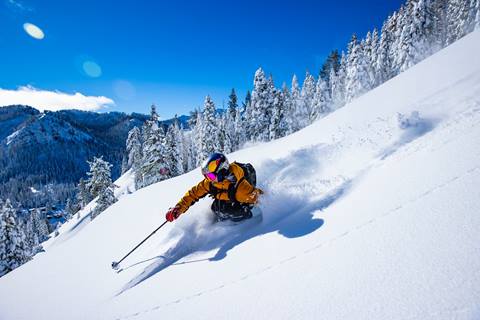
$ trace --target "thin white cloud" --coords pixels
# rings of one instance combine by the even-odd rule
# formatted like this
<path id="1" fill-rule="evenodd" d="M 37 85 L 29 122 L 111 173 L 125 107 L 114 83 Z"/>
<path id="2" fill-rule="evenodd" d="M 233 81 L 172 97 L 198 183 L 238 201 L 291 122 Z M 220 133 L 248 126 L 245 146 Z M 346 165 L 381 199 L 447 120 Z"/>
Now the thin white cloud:
<path id="1" fill-rule="evenodd" d="M 0 106 L 17 105 L 28 105 L 36 108 L 42 111 L 45 110 L 55 111 L 65 109 L 76 109 L 90 111 L 102 109 L 116 104 L 112 99 L 102 96 L 86 96 L 80 93 L 69 94 L 57 91 L 49 91 L 37 89 L 31 86 L 22 86 L 16 90 L 0 89 Z"/>

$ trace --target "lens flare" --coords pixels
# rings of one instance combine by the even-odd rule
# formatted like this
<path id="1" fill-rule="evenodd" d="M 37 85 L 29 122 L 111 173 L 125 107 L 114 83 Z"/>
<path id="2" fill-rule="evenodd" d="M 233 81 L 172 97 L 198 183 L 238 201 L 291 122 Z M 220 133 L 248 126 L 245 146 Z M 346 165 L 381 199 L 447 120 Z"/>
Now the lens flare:
<path id="1" fill-rule="evenodd" d="M 40 40 L 44 38 L 45 36 L 44 32 L 37 26 L 33 24 L 29 23 L 24 23 L 23 27 L 26 33 L 32 37 L 38 40 Z"/>
<path id="2" fill-rule="evenodd" d="M 113 84 L 113 90 L 116 95 L 120 98 L 124 100 L 132 100 L 136 95 L 136 90 L 132 83 L 128 81 L 124 80 L 116 80 Z"/>
<path id="3" fill-rule="evenodd" d="M 102 70 L 101 68 L 96 62 L 92 61 L 86 61 L 82 63 L 82 68 L 86 75 L 91 76 L 89 77 L 95 78 L 100 77 L 102 74 Z"/>

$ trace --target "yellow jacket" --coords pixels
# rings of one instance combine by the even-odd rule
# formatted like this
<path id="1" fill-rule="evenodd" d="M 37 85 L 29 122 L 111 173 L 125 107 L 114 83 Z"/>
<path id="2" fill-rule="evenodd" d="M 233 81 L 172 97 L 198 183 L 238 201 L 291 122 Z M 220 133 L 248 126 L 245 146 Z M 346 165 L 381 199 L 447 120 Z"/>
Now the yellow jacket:
<path id="1" fill-rule="evenodd" d="M 177 204 L 181 213 L 186 212 L 190 206 L 208 194 L 212 195 L 216 199 L 228 201 L 237 201 L 241 203 L 254 204 L 258 201 L 258 195 L 264 192 L 252 186 L 244 177 L 244 171 L 239 165 L 234 162 L 229 165 L 229 171 L 234 177 L 235 182 L 230 180 L 228 176 L 221 182 L 212 182 L 207 179 L 203 179 L 200 183 L 190 189 Z"/>

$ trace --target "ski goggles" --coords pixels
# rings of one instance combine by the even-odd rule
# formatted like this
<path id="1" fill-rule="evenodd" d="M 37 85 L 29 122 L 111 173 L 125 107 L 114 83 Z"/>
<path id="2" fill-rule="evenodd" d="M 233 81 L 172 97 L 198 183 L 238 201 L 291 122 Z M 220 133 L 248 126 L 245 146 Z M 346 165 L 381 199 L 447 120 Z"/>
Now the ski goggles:
<path id="1" fill-rule="evenodd" d="M 211 181 L 215 181 L 217 179 L 217 175 L 215 173 L 211 173 L 212 172 L 208 173 L 204 173 L 204 175 L 207 179 Z"/>
<path id="2" fill-rule="evenodd" d="M 217 158 L 217 160 L 212 161 L 208 164 L 203 173 L 203 174 L 208 180 L 213 181 L 222 181 L 225 175 L 224 169 L 228 169 L 228 164 L 226 163 L 220 164 L 221 160 Z"/>
<path id="3" fill-rule="evenodd" d="M 208 164 L 204 170 L 203 174 L 208 180 L 212 181 L 216 181 L 217 179 L 217 174 L 215 173 L 217 170 L 220 162 L 220 158 L 216 160 L 212 161 Z"/>

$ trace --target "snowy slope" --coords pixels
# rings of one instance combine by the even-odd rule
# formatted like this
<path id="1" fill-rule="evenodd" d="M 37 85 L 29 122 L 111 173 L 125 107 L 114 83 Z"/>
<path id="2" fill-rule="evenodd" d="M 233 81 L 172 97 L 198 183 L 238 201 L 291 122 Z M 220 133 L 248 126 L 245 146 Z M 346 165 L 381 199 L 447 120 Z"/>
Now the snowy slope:
<path id="1" fill-rule="evenodd" d="M 480 319 L 480 81 L 480 32 L 475 32 L 397 77 L 309 127 L 283 139 L 249 148 L 230 155 L 230 160 L 251 161 L 257 169 L 260 185 L 266 192 L 262 202 L 264 217 L 262 223 L 248 222 L 235 227 L 211 223 L 208 198 L 200 202 L 174 224 L 169 224 L 123 263 L 123 272 L 114 273 L 109 264 L 119 258 L 163 221 L 165 211 L 192 185 L 200 179 L 200 173 L 195 171 L 127 195 L 92 222 L 76 227 L 77 220 L 63 227 L 61 235 L 49 243 L 45 252 L 0 280 L 0 319 L 375 319 Z M 397 113 L 407 114 L 419 110 L 420 121 L 406 129 L 399 129 Z M 129 182 L 122 182 L 125 191 Z"/>

